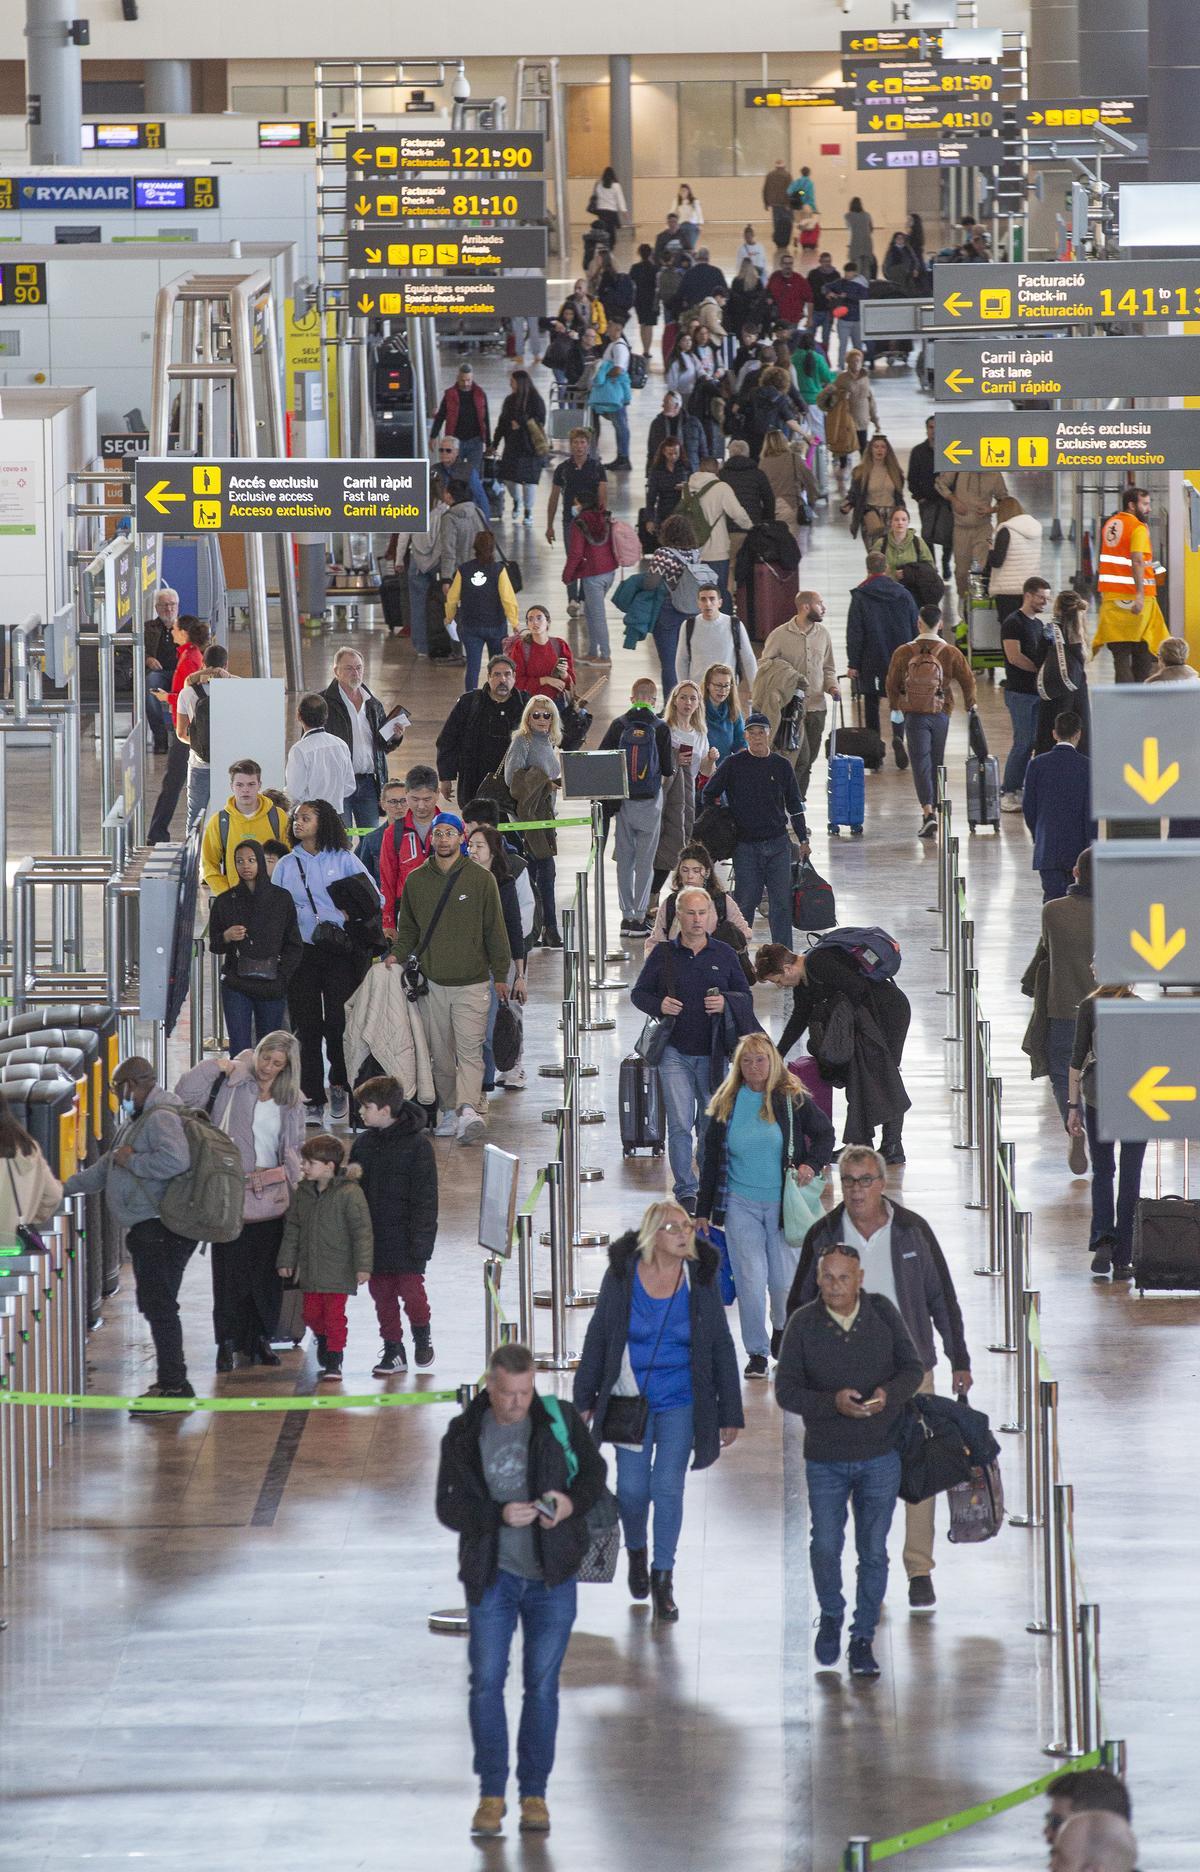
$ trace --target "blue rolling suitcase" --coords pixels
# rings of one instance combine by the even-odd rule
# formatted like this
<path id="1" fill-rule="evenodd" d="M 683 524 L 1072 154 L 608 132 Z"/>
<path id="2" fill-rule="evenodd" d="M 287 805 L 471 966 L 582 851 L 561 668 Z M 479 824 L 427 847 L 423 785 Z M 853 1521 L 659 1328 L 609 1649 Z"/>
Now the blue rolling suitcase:
<path id="1" fill-rule="evenodd" d="M 857 756 L 841 755 L 837 753 L 837 740 L 841 714 L 840 702 L 834 701 L 828 764 L 828 828 L 831 836 L 836 836 L 841 827 L 848 827 L 853 837 L 862 836 L 865 818 L 865 767 L 863 759 Z"/>

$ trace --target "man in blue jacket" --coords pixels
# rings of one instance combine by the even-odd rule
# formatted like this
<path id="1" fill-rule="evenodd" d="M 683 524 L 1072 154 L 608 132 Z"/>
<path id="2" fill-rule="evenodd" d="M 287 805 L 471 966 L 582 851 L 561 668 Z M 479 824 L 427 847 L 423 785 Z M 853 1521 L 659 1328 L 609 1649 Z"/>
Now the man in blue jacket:
<path id="1" fill-rule="evenodd" d="M 1034 839 L 1032 866 L 1040 873 L 1044 903 L 1067 895 L 1077 857 L 1090 843 L 1090 761 L 1078 751 L 1084 725 L 1077 710 L 1066 708 L 1057 715 L 1053 726 L 1054 748 L 1032 760 L 1026 771 L 1022 803 L 1025 821 Z"/>
<path id="2" fill-rule="evenodd" d="M 888 670 L 894 651 L 918 635 L 919 610 L 911 591 L 888 574 L 886 556 L 872 552 L 866 556 L 867 577 L 852 592 L 846 627 L 848 674 L 857 678 L 863 699 L 863 720 L 867 729 L 880 732 L 880 699 L 885 690 Z"/>
<path id="3" fill-rule="evenodd" d="M 699 1181 L 693 1159 L 702 1152 L 709 1097 L 724 1073 L 730 1025 L 737 1036 L 760 1029 L 748 985 L 735 950 L 707 935 L 705 926 L 713 903 L 707 891 L 697 887 L 680 891 L 675 902 L 680 934 L 650 951 L 631 993 L 633 1004 L 647 1016 L 673 1019 L 669 1040 L 659 1062 L 668 1133 L 668 1152 L 676 1200 L 694 1216 Z"/>
<path id="4" fill-rule="evenodd" d="M 728 755 L 712 773 L 704 793 L 706 807 L 723 799 L 737 822 L 738 842 L 734 851 L 735 899 L 748 925 L 753 923 L 765 887 L 771 940 L 790 949 L 792 934 L 791 907 L 792 846 L 789 823 L 798 843 L 798 856 L 807 857 L 809 849 L 805 813 L 794 769 L 789 759 L 771 749 L 772 721 L 762 710 L 752 710 L 745 720 L 746 748 Z"/>

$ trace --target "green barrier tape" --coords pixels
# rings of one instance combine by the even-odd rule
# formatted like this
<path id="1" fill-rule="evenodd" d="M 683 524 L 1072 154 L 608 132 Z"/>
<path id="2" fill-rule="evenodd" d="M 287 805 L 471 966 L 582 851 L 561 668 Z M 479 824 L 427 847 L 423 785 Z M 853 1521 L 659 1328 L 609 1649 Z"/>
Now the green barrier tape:
<path id="1" fill-rule="evenodd" d="M 534 1211 L 545 1187 L 545 1170 L 539 1173 L 529 1194 L 518 1211 L 518 1216 L 530 1216 Z"/>
<path id="2" fill-rule="evenodd" d="M 485 1276 L 485 1282 L 491 1301 L 493 1309 L 498 1321 L 503 1324 L 508 1324 L 508 1318 L 500 1298 L 499 1292 L 490 1274 Z"/>
<path id="3" fill-rule="evenodd" d="M 995 1173 L 998 1179 L 1005 1185 L 1015 1210 L 1019 1202 L 1014 1188 L 1004 1167 L 1003 1159 L 998 1152 L 995 1159 Z"/>
<path id="4" fill-rule="evenodd" d="M 1068 1768 L 1056 1768 L 1033 1782 L 938 1821 L 882 1841 L 872 1843 L 869 1850 L 870 1863 L 877 1863 L 959 1832 L 1038 1797 L 1062 1774 L 1101 1766 L 1102 1753 L 1098 1749 L 1071 1762 Z"/>
<path id="5" fill-rule="evenodd" d="M 348 1409 L 458 1402 L 457 1390 L 410 1393 L 379 1393 L 361 1396 L 303 1395 L 282 1395 L 277 1397 L 181 1398 L 148 1398 L 18 1392 L 0 1388 L 0 1405 L 10 1405 L 152 1413 L 236 1413 L 300 1411 L 337 1408 Z"/>
<path id="6" fill-rule="evenodd" d="M 498 828 L 501 832 L 535 830 L 554 830 L 570 827 L 591 826 L 592 822 L 589 817 L 566 817 L 543 821 L 523 822 L 501 821 Z"/>
<path id="7" fill-rule="evenodd" d="M 1038 1371 L 1040 1381 L 1053 1382 L 1053 1371 L 1045 1354 L 1041 1334 L 1040 1311 L 1037 1307 L 1031 1309 L 1029 1327 L 1029 1337 L 1038 1354 Z"/>

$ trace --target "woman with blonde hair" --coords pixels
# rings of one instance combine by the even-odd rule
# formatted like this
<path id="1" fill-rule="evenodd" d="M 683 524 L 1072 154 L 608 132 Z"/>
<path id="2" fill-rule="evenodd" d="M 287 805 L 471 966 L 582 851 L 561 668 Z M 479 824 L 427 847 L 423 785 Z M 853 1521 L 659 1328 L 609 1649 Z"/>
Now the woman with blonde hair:
<path id="1" fill-rule="evenodd" d="M 504 760 L 503 775 L 523 821 L 552 820 L 555 816 L 555 791 L 561 783 L 561 724 L 558 708 L 548 696 L 534 695 L 526 705 Z M 554 830 L 539 830 L 525 834 L 530 881 L 542 907 L 542 947 L 562 948 L 555 898 L 557 842 Z"/>
<path id="2" fill-rule="evenodd" d="M 785 1185 L 791 1176 L 800 1187 L 810 1186 L 832 1160 L 836 1140 L 832 1124 L 789 1071 L 776 1047 L 765 1034 L 751 1033 L 739 1041 L 726 1077 L 710 1099 L 697 1206 L 697 1230 L 704 1234 L 711 1223 L 723 1226 L 737 1294 L 740 1330 L 747 1356 L 744 1377 L 764 1380 L 768 1374 L 768 1352 L 775 1358 L 787 1317 L 787 1297 L 800 1259 L 801 1240 L 788 1241 L 784 1226 Z M 772 1330 L 768 1335 L 766 1311 L 769 1298 Z"/>
<path id="3" fill-rule="evenodd" d="M 587 1331 L 573 1389 L 573 1401 L 591 1425 L 594 1438 L 616 1444 L 617 1494 L 627 1551 L 630 1594 L 635 1600 L 653 1596 L 655 1619 L 673 1623 L 679 1616 L 673 1593 L 673 1570 L 681 1525 L 687 1468 L 706 1469 L 734 1442 L 744 1420 L 734 1349 L 717 1282 L 719 1255 L 709 1242 L 697 1239 L 690 1216 L 672 1199 L 650 1203 L 637 1230 L 629 1230 L 609 1248 L 609 1263 Z M 648 1566 L 650 1508 L 654 1512 L 652 1568 Z"/>
<path id="4" fill-rule="evenodd" d="M 656 905 L 662 883 L 678 861 L 681 852 L 691 838 L 695 817 L 696 781 L 709 746 L 700 687 L 696 681 L 684 678 L 670 693 L 663 717 L 670 732 L 675 761 L 674 773 L 662 788 L 662 811 L 652 879 L 651 900 Z"/>
<path id="5" fill-rule="evenodd" d="M 706 729 L 709 743 L 709 752 L 705 765 L 709 773 L 723 758 L 746 747 L 744 720 L 734 671 L 728 664 L 718 663 L 709 666 L 705 671 L 702 681 Z"/>
<path id="6" fill-rule="evenodd" d="M 775 499 L 775 519 L 784 522 L 798 537 L 809 521 L 801 522 L 801 513 L 807 516 L 820 497 L 818 485 L 805 461 L 805 443 L 789 439 L 782 430 L 772 429 L 764 436 L 758 464 L 771 486 Z"/>

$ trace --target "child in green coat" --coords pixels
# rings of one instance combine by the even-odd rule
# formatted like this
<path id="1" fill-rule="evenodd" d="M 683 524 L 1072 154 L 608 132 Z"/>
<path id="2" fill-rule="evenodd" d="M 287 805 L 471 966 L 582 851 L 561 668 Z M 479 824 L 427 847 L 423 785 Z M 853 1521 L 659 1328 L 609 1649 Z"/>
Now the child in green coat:
<path id="1" fill-rule="evenodd" d="M 317 1134 L 301 1146 L 302 1179 L 292 1196 L 277 1260 L 278 1271 L 285 1280 L 294 1277 L 303 1294 L 303 1319 L 316 1337 L 321 1380 L 341 1378 L 343 1353 L 347 1339 L 346 1298 L 368 1279 L 373 1269 L 373 1235 L 368 1205 L 359 1184 L 357 1166 L 345 1171 L 345 1151 L 342 1142 L 330 1134 Z"/>

